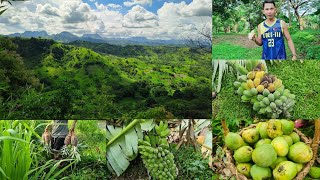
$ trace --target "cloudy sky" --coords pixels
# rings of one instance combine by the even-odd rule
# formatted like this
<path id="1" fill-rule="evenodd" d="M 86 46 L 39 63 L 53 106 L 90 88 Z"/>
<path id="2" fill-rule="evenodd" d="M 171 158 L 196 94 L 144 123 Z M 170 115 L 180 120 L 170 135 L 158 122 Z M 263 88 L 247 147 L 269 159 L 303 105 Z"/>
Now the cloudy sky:
<path id="1" fill-rule="evenodd" d="M 178 39 L 192 36 L 198 33 L 196 29 L 203 29 L 205 26 L 211 29 L 212 11 L 211 0 L 117 0 L 30 0 L 25 2 L 14 2 L 5 13 L 0 16 L 0 34 L 4 34 L 21 33 L 25 31 L 39 31 L 43 30 L 50 34 L 56 34 L 63 31 L 67 31 L 80 36 L 84 34 L 92 34 L 97 33 L 104 37 L 146 37 L 150 39 Z"/>

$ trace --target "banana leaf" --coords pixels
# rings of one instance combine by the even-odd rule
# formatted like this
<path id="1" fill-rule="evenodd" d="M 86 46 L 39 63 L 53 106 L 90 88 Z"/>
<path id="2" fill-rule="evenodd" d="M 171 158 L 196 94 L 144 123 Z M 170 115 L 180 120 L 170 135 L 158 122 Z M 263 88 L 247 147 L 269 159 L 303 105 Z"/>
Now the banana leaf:
<path id="1" fill-rule="evenodd" d="M 143 139 L 143 131 L 148 131 L 152 130 L 155 125 L 154 120 L 145 120 L 137 119 L 132 121 L 129 125 L 121 127 L 117 127 L 112 125 L 107 125 L 107 146 L 106 146 L 108 166 L 112 170 L 119 176 L 127 169 L 130 164 L 131 160 L 135 159 L 138 154 L 138 139 Z"/>
<path id="2" fill-rule="evenodd" d="M 212 62 L 213 68 L 212 85 L 213 89 L 218 93 L 219 93 L 221 89 L 222 79 L 224 74 L 229 71 L 229 68 L 227 64 L 226 65 L 226 60 L 213 60 Z M 217 80 L 217 84 L 215 84 L 216 76 L 217 74 L 218 76 Z M 217 73 L 218 71 L 218 74 Z"/>

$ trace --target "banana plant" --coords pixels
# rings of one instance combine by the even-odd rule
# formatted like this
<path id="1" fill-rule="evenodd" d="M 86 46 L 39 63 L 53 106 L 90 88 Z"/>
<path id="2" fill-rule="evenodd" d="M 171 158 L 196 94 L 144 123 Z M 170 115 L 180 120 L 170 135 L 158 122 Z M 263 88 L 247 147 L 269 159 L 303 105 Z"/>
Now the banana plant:
<path id="1" fill-rule="evenodd" d="M 143 138 L 143 131 L 147 132 L 152 130 L 156 124 L 154 120 L 138 119 L 134 119 L 136 120 L 131 121 L 127 126 L 117 127 L 113 125 L 107 125 L 107 143 L 106 147 L 107 155 L 107 162 L 108 168 L 112 170 L 119 176 L 127 169 L 130 164 L 130 161 L 136 158 L 138 154 L 138 140 Z"/>

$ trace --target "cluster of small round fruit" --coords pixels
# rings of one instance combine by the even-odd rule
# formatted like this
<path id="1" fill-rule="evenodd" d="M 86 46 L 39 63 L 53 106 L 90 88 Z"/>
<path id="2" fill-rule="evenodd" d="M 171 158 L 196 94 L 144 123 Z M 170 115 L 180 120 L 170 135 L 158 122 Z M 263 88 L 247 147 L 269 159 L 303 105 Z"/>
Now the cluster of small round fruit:
<path id="1" fill-rule="evenodd" d="M 272 119 L 267 122 L 261 122 L 255 127 L 245 129 L 240 136 L 239 134 L 230 132 L 225 136 L 225 143 L 227 147 L 234 151 L 234 160 L 236 161 L 237 169 L 240 173 L 248 177 L 252 177 L 254 180 L 259 179 L 267 179 L 272 177 L 276 179 L 284 179 L 291 180 L 301 171 L 305 163 L 308 163 L 312 159 L 313 155 L 312 149 L 306 144 L 300 141 L 300 136 L 294 131 L 294 125 L 293 121 Z"/>
<path id="2" fill-rule="evenodd" d="M 264 71 L 263 67 L 260 63 L 256 68 L 245 75 L 238 76 L 238 80 L 234 82 L 234 86 L 239 89 L 237 89 L 237 94 L 241 95 L 241 102 L 249 102 L 253 105 L 253 109 L 259 113 L 257 114 L 266 114 L 270 118 L 279 118 L 279 115 L 282 114 L 286 117 L 290 117 L 290 113 L 293 109 L 295 102 L 295 95 L 290 93 L 289 89 L 285 89 L 282 83 L 282 80 L 273 75 L 269 74 Z"/>

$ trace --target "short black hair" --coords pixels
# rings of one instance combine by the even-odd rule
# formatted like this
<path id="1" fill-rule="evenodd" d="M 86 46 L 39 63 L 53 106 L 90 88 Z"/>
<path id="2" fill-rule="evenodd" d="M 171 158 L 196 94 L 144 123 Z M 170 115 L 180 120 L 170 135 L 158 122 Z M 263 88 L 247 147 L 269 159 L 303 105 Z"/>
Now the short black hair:
<path id="1" fill-rule="evenodd" d="M 263 9 L 265 5 L 267 3 L 271 3 L 276 7 L 274 0 L 264 0 L 263 5 Z"/>

